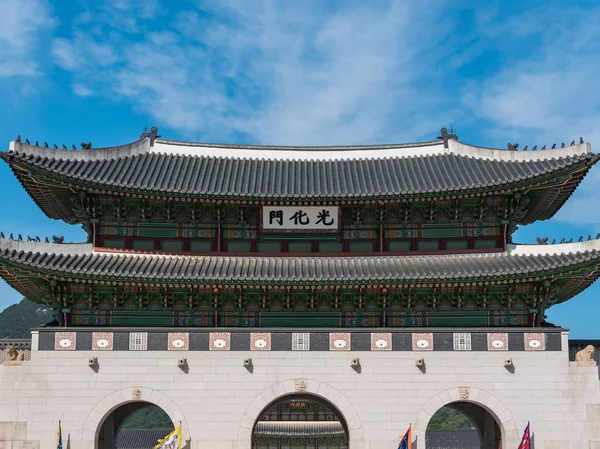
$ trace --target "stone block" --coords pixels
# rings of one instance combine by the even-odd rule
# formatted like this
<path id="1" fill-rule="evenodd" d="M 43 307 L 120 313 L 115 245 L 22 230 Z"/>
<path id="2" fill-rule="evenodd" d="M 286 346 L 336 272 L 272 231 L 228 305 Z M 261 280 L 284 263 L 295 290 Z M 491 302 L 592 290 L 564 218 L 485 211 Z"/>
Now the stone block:
<path id="1" fill-rule="evenodd" d="M 24 421 L 19 421 L 15 422 L 15 439 L 23 440 L 27 440 L 27 435 L 28 423 Z"/>
<path id="2" fill-rule="evenodd" d="M 39 449 L 40 447 L 40 442 L 38 441 L 14 441 L 12 447 L 12 449 Z"/>
<path id="3" fill-rule="evenodd" d="M 9 441 L 22 438 L 22 439 L 26 439 L 27 427 L 27 423 L 14 421 L 5 421 L 0 423 L 0 441 Z M 24 426 L 24 433 L 23 430 L 23 424 Z"/>
<path id="4" fill-rule="evenodd" d="M 600 404 L 586 404 L 586 421 L 589 422 L 599 422 L 600 424 Z"/>
<path id="5" fill-rule="evenodd" d="M 599 426 L 597 422 L 586 422 L 584 426 L 584 434 L 583 432 L 584 437 L 590 440 L 600 440 L 600 424 Z"/>

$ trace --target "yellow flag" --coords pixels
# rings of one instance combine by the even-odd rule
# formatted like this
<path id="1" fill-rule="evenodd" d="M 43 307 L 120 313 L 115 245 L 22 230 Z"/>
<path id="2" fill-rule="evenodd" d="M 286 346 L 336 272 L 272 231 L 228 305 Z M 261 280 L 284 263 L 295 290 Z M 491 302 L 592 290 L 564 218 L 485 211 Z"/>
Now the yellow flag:
<path id="1" fill-rule="evenodd" d="M 57 435 L 57 439 L 56 448 L 58 449 L 62 449 L 62 437 L 61 428 L 61 424 L 60 420 L 58 424 Z M 179 447 L 178 449 L 180 449 Z"/>
<path id="2" fill-rule="evenodd" d="M 181 443 L 182 445 L 181 436 L 181 423 L 174 430 L 163 439 L 158 440 L 158 444 L 153 449 L 181 449 Z"/>

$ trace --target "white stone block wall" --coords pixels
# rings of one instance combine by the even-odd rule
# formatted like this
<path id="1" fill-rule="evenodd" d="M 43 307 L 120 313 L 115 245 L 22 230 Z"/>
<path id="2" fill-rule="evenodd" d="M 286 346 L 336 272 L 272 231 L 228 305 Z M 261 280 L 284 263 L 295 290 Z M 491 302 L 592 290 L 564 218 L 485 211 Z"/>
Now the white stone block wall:
<path id="1" fill-rule="evenodd" d="M 141 400 L 161 406 L 175 423 L 181 421 L 189 449 L 249 449 L 252 428 L 262 409 L 282 395 L 296 393 L 296 380 L 306 380 L 306 392 L 330 400 L 342 413 L 350 430 L 350 448 L 355 449 L 395 449 L 410 422 L 414 425 L 415 449 L 423 449 L 426 426 L 432 415 L 441 407 L 460 398 L 460 386 L 469 388 L 468 400 L 489 410 L 502 426 L 505 449 L 517 448 L 524 428 L 530 421 L 536 449 L 600 449 L 600 383 L 597 366 L 581 366 L 569 361 L 565 332 L 562 351 L 480 352 L 437 351 L 418 353 L 407 351 L 358 352 L 296 351 L 40 351 L 34 348 L 31 359 L 18 366 L 0 366 L 0 449 L 34 448 L 55 449 L 57 421 L 62 420 L 63 444 L 69 439 L 71 449 L 92 449 L 102 421 L 116 407 L 133 400 L 133 389 L 141 388 Z M 176 364 L 181 357 L 187 358 L 189 370 L 186 374 Z M 99 368 L 96 373 L 88 365 L 89 357 L 98 357 Z M 414 366 L 417 358 L 425 358 L 426 373 Z M 252 358 L 253 372 L 241 366 L 244 358 Z M 503 367 L 506 358 L 513 359 L 514 374 Z M 352 358 L 360 358 L 360 372 L 350 367 Z"/>

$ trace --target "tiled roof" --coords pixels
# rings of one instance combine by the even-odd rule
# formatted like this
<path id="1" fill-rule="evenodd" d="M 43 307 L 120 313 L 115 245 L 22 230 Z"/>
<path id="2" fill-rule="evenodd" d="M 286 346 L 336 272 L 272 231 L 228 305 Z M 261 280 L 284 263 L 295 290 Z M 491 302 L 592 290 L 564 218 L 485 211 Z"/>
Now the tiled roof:
<path id="1" fill-rule="evenodd" d="M 72 152 L 53 150 L 44 155 L 40 151 L 4 153 L 3 158 L 10 158 L 10 163 L 32 167 L 79 182 L 115 189 L 187 195 L 198 195 L 217 198 L 243 198 L 276 199 L 281 198 L 324 199 L 361 197 L 370 198 L 452 192 L 476 189 L 492 189 L 554 173 L 569 167 L 578 167 L 592 161 L 594 155 L 581 149 L 581 153 L 557 158 L 523 161 L 489 159 L 450 152 L 424 156 L 331 160 L 248 159 L 231 157 L 201 156 L 144 152 L 130 155 L 88 159 L 70 159 Z"/>
<path id="2" fill-rule="evenodd" d="M 116 449 L 151 449 L 155 447 L 159 439 L 165 438 L 173 429 L 121 429 L 116 436 Z"/>
<path id="3" fill-rule="evenodd" d="M 481 447 L 480 438 L 476 429 L 448 430 L 437 430 L 431 429 L 426 431 L 425 439 L 427 448 L 430 449 L 478 449 Z"/>
<path id="4" fill-rule="evenodd" d="M 300 438 L 331 437 L 344 437 L 346 432 L 341 422 L 337 421 L 258 421 L 254 429 L 254 435 L 261 437 L 272 437 L 277 438 L 282 437 L 295 438 L 302 439 Z"/>
<path id="5" fill-rule="evenodd" d="M 195 256 L 93 252 L 90 244 L 72 244 L 64 245 L 23 242 L 0 239 L 0 260 L 61 276 L 110 277 L 116 279 L 135 279 L 139 281 L 198 282 L 265 283 L 316 282 L 341 284 L 354 282 L 419 281 L 432 282 L 467 279 L 481 280 L 492 279 L 504 276 L 523 277 L 559 269 L 566 269 L 598 259 L 600 252 L 600 240 L 560 245 L 510 245 L 507 251 L 498 253 L 452 254 L 425 256 L 373 256 L 301 257 L 234 256 L 218 255 Z"/>
<path id="6" fill-rule="evenodd" d="M 31 349 L 31 339 L 0 339 L 0 351 L 4 350 L 9 345 L 13 347 L 18 350 L 26 350 Z"/>

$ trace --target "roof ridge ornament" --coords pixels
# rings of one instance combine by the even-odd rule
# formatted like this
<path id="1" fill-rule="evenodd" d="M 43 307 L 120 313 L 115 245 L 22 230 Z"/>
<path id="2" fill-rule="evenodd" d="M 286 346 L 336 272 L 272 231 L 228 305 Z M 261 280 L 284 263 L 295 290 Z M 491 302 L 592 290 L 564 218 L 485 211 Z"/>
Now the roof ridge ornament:
<path id="1" fill-rule="evenodd" d="M 156 126 L 152 126 L 149 132 L 148 132 L 145 127 L 144 132 L 142 132 L 140 136 L 140 140 L 147 138 L 151 139 L 150 140 L 150 146 L 154 146 L 154 143 L 156 139 L 161 137 L 162 136 L 158 134 L 158 129 Z"/>
<path id="2" fill-rule="evenodd" d="M 440 131 L 440 136 L 437 137 L 437 139 L 441 139 L 443 141 L 445 150 L 446 149 L 450 148 L 448 142 L 451 138 L 453 140 L 457 140 L 457 136 L 453 127 L 451 125 L 450 132 L 446 127 L 442 127 Z"/>

